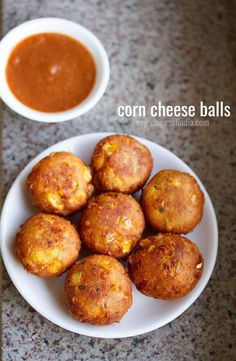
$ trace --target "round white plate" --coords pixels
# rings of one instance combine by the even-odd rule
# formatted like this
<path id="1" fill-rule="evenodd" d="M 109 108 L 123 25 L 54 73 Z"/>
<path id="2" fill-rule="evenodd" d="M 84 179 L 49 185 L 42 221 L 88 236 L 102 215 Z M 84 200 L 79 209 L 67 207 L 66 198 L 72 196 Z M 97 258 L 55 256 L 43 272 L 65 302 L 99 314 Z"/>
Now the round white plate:
<path id="1" fill-rule="evenodd" d="M 188 237 L 197 244 L 204 258 L 204 269 L 202 277 L 195 288 L 187 296 L 175 301 L 167 301 L 157 300 L 144 296 L 133 287 L 133 305 L 119 323 L 108 326 L 94 326 L 74 320 L 70 315 L 64 301 L 64 275 L 54 279 L 41 279 L 26 272 L 16 258 L 13 249 L 15 236 L 19 227 L 26 219 L 37 211 L 31 204 L 25 189 L 25 181 L 33 166 L 41 159 L 53 151 L 68 151 L 73 153 L 89 164 L 91 155 L 96 144 L 100 139 L 108 135 L 108 133 L 96 133 L 83 135 L 71 138 L 58 143 L 44 151 L 29 163 L 17 177 L 8 194 L 2 211 L 1 224 L 1 252 L 7 270 L 15 286 L 28 303 L 37 311 L 46 318 L 57 325 L 73 332 L 94 337 L 117 338 L 139 335 L 158 328 L 172 321 L 186 310 L 196 299 L 200 295 L 207 283 L 212 273 L 216 259 L 218 243 L 218 234 L 216 217 L 210 198 L 201 182 L 190 168 L 178 157 L 163 147 L 145 139 L 134 137 L 149 148 L 155 161 L 152 175 L 163 169 L 176 169 L 190 173 L 197 178 L 205 197 L 205 207 L 202 221 Z"/>

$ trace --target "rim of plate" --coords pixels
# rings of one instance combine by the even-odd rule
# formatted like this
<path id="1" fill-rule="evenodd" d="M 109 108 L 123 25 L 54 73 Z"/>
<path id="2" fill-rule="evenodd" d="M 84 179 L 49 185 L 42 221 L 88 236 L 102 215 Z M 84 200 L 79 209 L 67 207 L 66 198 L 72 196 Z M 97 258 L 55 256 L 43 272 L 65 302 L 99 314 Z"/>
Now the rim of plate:
<path id="1" fill-rule="evenodd" d="M 59 142 L 54 144 L 41 152 L 28 163 L 19 173 L 8 192 L 3 205 L 1 215 L 0 231 L 1 241 L 0 245 L 1 247 L 1 252 L 4 264 L 13 284 L 21 295 L 27 302 L 32 307 L 40 314 L 48 320 L 58 326 L 69 331 L 86 336 L 98 338 L 106 338 L 111 339 L 132 337 L 144 334 L 162 327 L 178 317 L 194 303 L 204 290 L 213 272 L 216 261 L 218 249 L 218 228 L 216 214 L 210 197 L 202 182 L 192 169 L 180 158 L 175 154 L 166 148 L 148 139 L 130 134 L 119 132 L 121 133 L 109 132 L 99 132 L 97 133 L 88 133 L 68 138 Z M 40 159 L 50 152 L 50 149 L 56 146 L 60 146 L 69 141 L 74 141 L 81 138 L 92 137 L 100 138 L 96 141 L 113 134 L 119 134 L 128 135 L 136 139 L 141 142 L 149 143 L 155 146 L 160 148 L 173 156 L 183 165 L 188 168 L 188 172 L 196 178 L 201 188 L 204 192 L 205 200 L 205 204 L 208 203 L 213 221 L 213 232 L 214 246 L 212 249 L 212 261 L 208 268 L 207 274 L 201 281 L 201 286 L 198 287 L 198 292 L 194 293 L 189 299 L 184 301 L 180 307 L 162 322 L 158 321 L 150 326 L 151 325 L 142 326 L 142 330 L 138 329 L 134 332 L 131 332 L 124 330 L 121 335 L 111 336 L 108 331 L 103 332 L 102 334 L 96 335 L 96 331 L 81 331 L 74 327 L 67 328 L 63 322 L 52 316 L 48 315 L 46 311 L 39 309 L 37 305 L 33 304 L 28 296 L 24 294 L 24 287 L 17 284 L 17 280 L 15 276 L 11 271 L 9 264 L 6 261 L 6 254 L 8 253 L 4 246 L 4 233 L 3 226 L 8 198 L 13 187 L 24 174 L 29 169 Z"/>

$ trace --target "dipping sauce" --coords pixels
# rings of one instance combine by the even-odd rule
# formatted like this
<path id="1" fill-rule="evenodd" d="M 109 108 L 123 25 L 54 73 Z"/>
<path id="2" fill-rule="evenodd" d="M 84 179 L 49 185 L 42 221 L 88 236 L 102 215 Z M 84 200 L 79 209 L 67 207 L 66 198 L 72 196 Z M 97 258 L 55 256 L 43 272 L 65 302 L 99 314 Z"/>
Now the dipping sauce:
<path id="1" fill-rule="evenodd" d="M 94 85 L 96 77 L 96 68 L 94 60 L 88 49 L 79 42 L 68 36 L 57 33 L 43 33 L 31 36 L 19 43 L 12 52 L 7 63 L 6 72 L 7 81 L 10 89 L 17 99 L 25 105 L 35 110 L 43 112 L 61 112 L 73 108 L 82 102 L 90 93 Z"/>

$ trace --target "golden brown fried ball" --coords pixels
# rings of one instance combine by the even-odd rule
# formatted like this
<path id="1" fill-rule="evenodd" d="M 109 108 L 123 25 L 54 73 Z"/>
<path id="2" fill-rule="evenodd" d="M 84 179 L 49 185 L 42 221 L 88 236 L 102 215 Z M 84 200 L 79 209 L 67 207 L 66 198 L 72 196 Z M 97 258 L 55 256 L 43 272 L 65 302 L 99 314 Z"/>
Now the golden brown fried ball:
<path id="1" fill-rule="evenodd" d="M 168 300 L 177 299 L 186 295 L 193 289 L 202 275 L 203 265 L 203 258 L 196 245 L 187 238 L 172 234 L 160 234 L 156 236 L 151 236 L 141 241 L 138 247 L 129 258 L 129 273 L 138 290 L 144 294 L 155 298 Z"/>
<path id="2" fill-rule="evenodd" d="M 144 185 L 149 177 L 150 176 L 153 164 L 151 153 L 145 146 L 130 136 L 122 135 L 112 135 L 103 139 L 97 144 L 92 157 L 91 165 L 94 173 L 93 182 L 96 188 L 100 191 L 115 191 L 125 193 L 134 193 Z"/>
<path id="3" fill-rule="evenodd" d="M 55 213 L 61 215 L 67 215 L 75 212 L 81 209 L 92 195 L 93 189 L 91 182 L 92 177 L 90 169 L 76 156 L 68 152 L 56 152 L 49 155 L 36 164 L 27 179 L 27 187 L 30 193 L 34 205 L 43 211 L 49 213 Z"/>
<path id="4" fill-rule="evenodd" d="M 80 238 L 74 226 L 68 221 L 56 215 L 42 214 L 37 214 L 28 219 L 21 227 L 16 237 L 15 251 L 24 268 L 31 273 L 41 277 L 58 276 L 69 268 L 78 258 L 80 247 Z"/>
<path id="5" fill-rule="evenodd" d="M 204 196 L 196 180 L 192 176 L 187 173 L 181 172 L 177 170 L 162 170 L 153 177 L 144 190 L 141 199 L 141 203 L 146 219 L 153 229 L 163 232 L 181 233 L 186 234 L 192 230 L 200 221 L 203 214 Z"/>
<path id="6" fill-rule="evenodd" d="M 81 215 L 80 226 L 80 235 L 83 242 L 90 250 L 96 253 L 106 254 L 118 258 L 124 258 L 129 254 L 140 239 L 145 226 L 144 216 L 141 208 L 138 202 L 130 195 L 112 192 L 107 192 L 91 199 Z"/>
<path id="7" fill-rule="evenodd" d="M 80 321 L 98 325 L 108 325 L 119 321 L 128 310 L 132 303 L 132 289 L 131 282 L 123 265 L 113 258 L 109 256 L 99 255 L 93 255 L 80 260 L 71 268 L 66 277 L 65 284 L 65 294 L 70 311 L 74 318 Z"/>

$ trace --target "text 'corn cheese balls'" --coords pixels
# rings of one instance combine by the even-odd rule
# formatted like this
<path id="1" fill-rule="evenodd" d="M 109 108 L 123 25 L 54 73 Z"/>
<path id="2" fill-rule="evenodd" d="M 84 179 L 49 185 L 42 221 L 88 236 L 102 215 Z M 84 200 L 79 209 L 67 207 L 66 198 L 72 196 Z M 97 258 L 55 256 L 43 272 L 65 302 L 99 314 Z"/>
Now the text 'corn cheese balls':
<path id="1" fill-rule="evenodd" d="M 81 209 L 92 195 L 93 189 L 91 182 L 92 177 L 90 169 L 76 156 L 68 152 L 56 152 L 49 155 L 36 164 L 27 179 L 27 187 L 31 196 L 34 205 L 43 211 L 49 213 L 55 213 L 61 215 L 67 215 L 75 212 Z"/>
<path id="2" fill-rule="evenodd" d="M 138 202 L 130 195 L 113 192 L 107 192 L 90 199 L 87 206 L 83 211 L 81 217 L 79 230 L 82 241 L 89 249 L 95 253 L 106 254 L 118 258 L 124 258 L 130 253 L 140 239 L 145 226 L 144 216 L 141 208 Z"/>
<path id="3" fill-rule="evenodd" d="M 162 232 L 181 233 L 186 234 L 194 229 L 194 228 L 200 221 L 203 214 L 204 196 L 196 180 L 192 176 L 187 173 L 181 172 L 177 170 L 162 170 L 153 177 L 143 191 L 141 202 L 142 207 L 147 221 L 151 226 L 155 230 Z"/>
<path id="4" fill-rule="evenodd" d="M 203 265 L 203 258 L 196 245 L 186 238 L 173 234 L 160 234 L 156 236 L 151 236 L 141 241 L 137 249 L 133 252 L 129 258 L 129 274 L 139 291 L 145 295 L 160 299 L 168 300 L 177 299 L 186 295 L 193 289 L 202 275 Z"/>
<path id="5" fill-rule="evenodd" d="M 151 174 L 153 163 L 152 157 L 150 151 L 142 144 L 140 142 L 129 136 L 123 135 L 112 135 L 103 139 L 97 144 L 93 154 L 91 164 L 93 171 L 93 182 L 98 191 L 115 191 L 125 193 L 134 193 L 144 185 Z"/>
<path id="6" fill-rule="evenodd" d="M 31 273 L 41 277 L 58 276 L 69 268 L 78 258 L 80 247 L 80 238 L 74 226 L 68 221 L 56 215 L 44 214 L 37 214 L 28 219 L 21 227 L 16 237 L 15 251 L 24 268 Z"/>
<path id="7" fill-rule="evenodd" d="M 65 284 L 65 295 L 71 313 L 74 318 L 80 321 L 98 325 L 108 325 L 114 322 L 119 322 L 120 320 L 130 307 L 132 303 L 132 289 L 131 282 L 125 269 L 122 264 L 115 259 L 109 256 L 99 255 L 93 255 L 79 260 L 69 271 L 66 277 Z"/>

